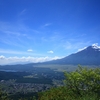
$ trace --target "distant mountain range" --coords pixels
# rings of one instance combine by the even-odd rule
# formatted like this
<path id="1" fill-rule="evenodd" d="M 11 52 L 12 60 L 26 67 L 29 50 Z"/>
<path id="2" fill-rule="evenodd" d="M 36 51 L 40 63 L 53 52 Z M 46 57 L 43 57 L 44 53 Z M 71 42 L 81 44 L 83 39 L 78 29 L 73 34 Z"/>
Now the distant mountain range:
<path id="1" fill-rule="evenodd" d="M 49 64 L 66 64 L 79 65 L 77 64 L 86 65 L 100 65 L 100 47 L 94 44 L 94 45 L 86 47 L 86 48 L 76 53 L 74 53 L 61 59 L 49 61 L 45 63 Z"/>

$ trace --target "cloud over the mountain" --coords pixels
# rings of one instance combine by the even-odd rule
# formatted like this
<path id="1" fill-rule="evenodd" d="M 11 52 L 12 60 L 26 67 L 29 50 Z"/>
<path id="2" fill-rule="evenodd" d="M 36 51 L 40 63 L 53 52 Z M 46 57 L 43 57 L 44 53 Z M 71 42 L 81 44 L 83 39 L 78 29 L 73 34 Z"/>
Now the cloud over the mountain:
<path id="1" fill-rule="evenodd" d="M 33 57 L 29 56 L 25 57 L 26 56 L 20 57 L 16 57 L 18 56 L 12 57 L 6 57 L 2 55 L 0 57 L 0 65 L 14 64 L 28 63 L 32 63 L 43 62 L 53 60 L 59 59 L 62 57 L 56 57 L 58 56 L 52 57 L 47 57 L 49 56 L 41 57 Z"/>

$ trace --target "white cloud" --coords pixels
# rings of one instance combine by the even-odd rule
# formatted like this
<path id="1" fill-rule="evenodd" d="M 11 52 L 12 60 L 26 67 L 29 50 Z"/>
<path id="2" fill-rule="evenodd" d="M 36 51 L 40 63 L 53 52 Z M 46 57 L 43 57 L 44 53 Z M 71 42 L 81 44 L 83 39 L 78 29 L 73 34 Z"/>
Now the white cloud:
<path id="1" fill-rule="evenodd" d="M 6 57 L 2 55 L 0 57 L 0 65 L 14 64 L 28 63 L 32 63 L 43 62 L 53 60 L 59 59 L 62 57 L 56 57 L 58 56 L 52 57 L 47 57 L 49 56 L 43 57 L 30 57 L 32 56 L 24 57 L 26 56 L 22 57 L 16 57 L 18 56 L 12 57 Z"/>
<path id="2" fill-rule="evenodd" d="M 83 50 L 87 48 L 88 47 L 83 47 L 85 48 L 78 49 L 78 52 Z"/>
<path id="3" fill-rule="evenodd" d="M 28 51 L 23 51 L 11 50 L 7 49 L 9 50 L 1 49 L 0 48 L 0 53 L 3 54 L 7 54 L 15 56 L 13 55 L 17 56 L 16 55 L 24 56 L 22 55 L 27 56 L 31 56 L 29 55 L 34 56 L 36 57 L 37 56 L 41 57 L 39 56 L 44 56 L 44 54 L 32 52 L 34 51 L 31 49 L 26 50 Z"/>
<path id="4" fill-rule="evenodd" d="M 28 54 L 30 53 L 20 51 L 10 50 L 0 49 L 0 53 L 9 54 Z"/>
<path id="5" fill-rule="evenodd" d="M 51 59 L 53 60 L 60 59 L 64 57 L 60 57 L 56 56 Z"/>
<path id="6" fill-rule="evenodd" d="M 54 53 L 51 49 L 50 51 L 46 52 L 49 53 L 53 54 Z"/>
<path id="7" fill-rule="evenodd" d="M 1 59 L 5 59 L 5 56 L 1 55 L 0 58 Z"/>
<path id="8" fill-rule="evenodd" d="M 31 49 L 26 50 L 29 52 L 33 52 L 33 50 Z"/>

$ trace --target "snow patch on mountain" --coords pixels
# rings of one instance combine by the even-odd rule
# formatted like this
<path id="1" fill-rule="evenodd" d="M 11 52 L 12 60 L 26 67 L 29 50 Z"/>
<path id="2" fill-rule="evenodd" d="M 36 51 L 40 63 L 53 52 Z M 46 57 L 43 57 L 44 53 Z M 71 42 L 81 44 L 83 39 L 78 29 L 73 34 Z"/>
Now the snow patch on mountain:
<path id="1" fill-rule="evenodd" d="M 98 43 L 94 43 L 96 44 L 92 44 L 92 48 L 95 49 L 99 49 L 100 52 L 100 46 L 98 46 Z"/>
<path id="2" fill-rule="evenodd" d="M 93 43 L 95 44 L 92 44 L 91 48 L 92 46 L 92 50 L 93 49 L 100 51 L 100 46 L 98 46 L 98 43 Z M 77 53 L 84 50 L 88 48 L 89 47 L 83 47 L 85 48 L 77 49 L 79 50 L 75 53 Z"/>

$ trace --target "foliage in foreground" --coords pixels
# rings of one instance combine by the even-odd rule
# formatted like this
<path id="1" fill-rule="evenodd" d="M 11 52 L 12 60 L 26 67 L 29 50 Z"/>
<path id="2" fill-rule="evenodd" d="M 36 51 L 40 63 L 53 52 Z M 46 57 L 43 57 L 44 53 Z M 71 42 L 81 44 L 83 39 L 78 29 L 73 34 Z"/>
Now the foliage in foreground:
<path id="1" fill-rule="evenodd" d="M 8 97 L 8 95 L 4 93 L 0 90 L 0 100 L 9 100 Z"/>
<path id="2" fill-rule="evenodd" d="M 14 95 L 13 99 L 12 96 L 10 96 L 5 93 L 3 93 L 0 89 L 0 100 L 37 100 L 37 95 L 35 96 L 29 95 L 31 96 L 27 96 L 27 94 L 23 94 L 23 95 L 19 93 L 19 95 Z"/>
<path id="3" fill-rule="evenodd" d="M 96 68 L 97 69 L 91 69 L 83 68 L 79 66 L 77 70 L 74 71 L 69 73 L 67 72 L 64 73 L 65 77 L 64 83 L 65 81 L 65 86 L 63 87 L 54 88 L 47 91 L 39 94 L 39 100 L 100 100 L 100 96 L 99 98 L 100 92 L 100 69 Z"/>
<path id="4" fill-rule="evenodd" d="M 37 100 L 100 100 L 100 97 L 99 99 L 96 93 L 92 93 L 92 92 L 87 94 L 81 95 L 83 96 L 77 95 L 75 94 L 77 93 L 72 92 L 74 91 L 69 90 L 65 87 L 60 87 L 56 88 L 53 88 L 45 92 L 40 93 L 39 95 L 39 99 Z"/>
<path id="5" fill-rule="evenodd" d="M 88 93 L 93 91 L 94 92 L 98 94 L 99 96 L 100 90 L 100 69 L 99 68 L 93 69 L 91 69 L 83 68 L 79 66 L 77 70 L 73 72 L 69 73 L 66 73 L 65 71 L 65 79 L 66 77 L 65 82 L 66 86 L 72 90 L 74 92 L 79 95 L 82 95 L 84 93 Z"/>

